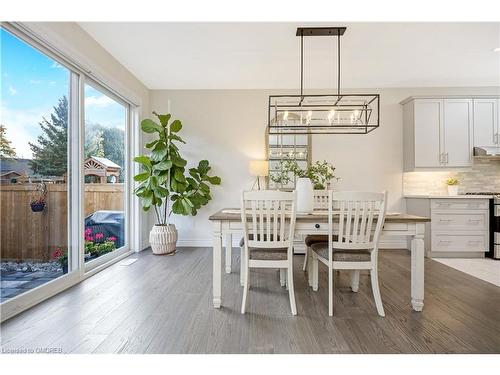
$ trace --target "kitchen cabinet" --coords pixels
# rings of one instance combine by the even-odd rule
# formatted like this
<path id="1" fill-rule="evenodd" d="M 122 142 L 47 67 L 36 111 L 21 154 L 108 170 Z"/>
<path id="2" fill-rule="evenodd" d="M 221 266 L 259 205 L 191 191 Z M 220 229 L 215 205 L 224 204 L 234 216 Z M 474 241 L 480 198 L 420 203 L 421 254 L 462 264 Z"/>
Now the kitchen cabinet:
<path id="1" fill-rule="evenodd" d="M 401 102 L 403 106 L 403 138 L 404 172 L 424 170 L 432 170 L 462 168 L 467 168 L 473 165 L 473 146 L 500 147 L 500 98 L 495 96 L 479 96 L 463 97 L 410 97 Z"/>
<path id="2" fill-rule="evenodd" d="M 473 137 L 473 145 L 478 147 L 485 146 L 500 146 L 499 112 L 499 100 L 494 98 L 489 98 L 487 99 L 474 99 L 473 104 L 473 120 L 474 124 Z"/>
<path id="3" fill-rule="evenodd" d="M 468 258 L 483 257 L 489 248 L 489 198 L 470 198 L 466 196 L 448 197 L 428 197 L 424 196 L 418 197 L 406 198 L 407 213 L 411 214 L 431 217 L 431 222 L 426 225 L 425 236 L 425 243 L 426 255 L 430 257 L 459 257 Z"/>
<path id="4" fill-rule="evenodd" d="M 404 154 L 404 171 L 409 171 L 421 169 L 452 168 L 469 167 L 472 163 L 472 99 L 455 98 L 445 99 L 421 98 L 423 99 L 413 99 L 403 104 Z"/>

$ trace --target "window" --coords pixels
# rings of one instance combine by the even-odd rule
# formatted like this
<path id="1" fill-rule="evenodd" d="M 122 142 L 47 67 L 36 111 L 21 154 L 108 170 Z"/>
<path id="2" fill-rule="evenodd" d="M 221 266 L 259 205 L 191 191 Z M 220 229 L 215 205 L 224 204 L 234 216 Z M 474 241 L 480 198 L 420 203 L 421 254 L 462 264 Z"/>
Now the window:
<path id="1" fill-rule="evenodd" d="M 0 114 L 1 170 L 1 303 L 60 277 L 68 272 L 68 220 L 70 208 L 68 204 L 68 136 L 70 71 L 46 55 L 35 49 L 4 29 L 0 29 L 1 47 L 1 110 Z"/>

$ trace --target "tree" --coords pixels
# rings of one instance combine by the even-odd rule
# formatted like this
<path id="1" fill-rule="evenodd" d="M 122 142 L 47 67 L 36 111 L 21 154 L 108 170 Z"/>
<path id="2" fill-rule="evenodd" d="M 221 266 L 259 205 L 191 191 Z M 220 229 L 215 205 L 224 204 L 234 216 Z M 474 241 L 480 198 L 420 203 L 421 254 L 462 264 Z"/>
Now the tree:
<path id="1" fill-rule="evenodd" d="M 96 124 L 85 124 L 85 138 L 84 155 L 85 159 L 92 156 L 101 157 L 105 157 L 104 147 L 104 143 L 103 130 L 101 130 L 101 126 Z"/>
<path id="2" fill-rule="evenodd" d="M 15 149 L 11 146 L 11 141 L 8 140 L 6 136 L 6 128 L 5 126 L 0 124 L 0 157 L 3 158 L 12 158 L 16 157 L 16 153 Z"/>
<path id="3" fill-rule="evenodd" d="M 54 111 L 51 115 L 50 121 L 44 117 L 39 124 L 42 130 L 42 134 L 37 139 L 38 144 L 28 143 L 33 153 L 33 160 L 30 161 L 30 165 L 35 173 L 45 176 L 62 176 L 67 170 L 67 148 L 68 114 L 68 103 L 66 95 L 59 99 L 58 105 L 54 107 Z"/>

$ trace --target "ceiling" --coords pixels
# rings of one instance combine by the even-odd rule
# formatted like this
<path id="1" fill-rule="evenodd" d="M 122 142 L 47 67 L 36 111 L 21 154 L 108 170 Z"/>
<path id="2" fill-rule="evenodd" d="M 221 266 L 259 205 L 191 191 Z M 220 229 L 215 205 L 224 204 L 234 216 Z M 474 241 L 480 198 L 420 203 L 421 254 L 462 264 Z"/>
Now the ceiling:
<path id="1" fill-rule="evenodd" d="M 299 38 L 295 36 L 297 26 L 348 26 L 342 40 L 342 86 L 348 88 L 500 86 L 500 53 L 492 50 L 500 46 L 500 23 L 334 23 L 330 24 L 300 23 L 136 23 L 92 22 L 79 25 L 150 89 L 296 89 L 299 84 Z M 336 67 L 335 39 L 327 37 L 305 38 L 305 88 L 334 88 Z"/>

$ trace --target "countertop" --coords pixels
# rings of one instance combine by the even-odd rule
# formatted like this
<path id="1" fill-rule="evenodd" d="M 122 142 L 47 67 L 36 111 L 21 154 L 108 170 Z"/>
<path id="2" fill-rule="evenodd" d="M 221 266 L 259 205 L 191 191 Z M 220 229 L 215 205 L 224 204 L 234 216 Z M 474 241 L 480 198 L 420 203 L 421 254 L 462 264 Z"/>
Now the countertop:
<path id="1" fill-rule="evenodd" d="M 493 195 L 458 195 L 454 196 L 446 195 L 405 195 L 402 197 L 407 198 L 411 198 L 432 199 L 489 199 L 493 198 Z"/>

